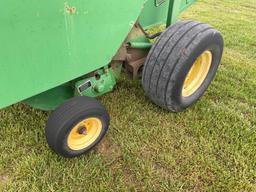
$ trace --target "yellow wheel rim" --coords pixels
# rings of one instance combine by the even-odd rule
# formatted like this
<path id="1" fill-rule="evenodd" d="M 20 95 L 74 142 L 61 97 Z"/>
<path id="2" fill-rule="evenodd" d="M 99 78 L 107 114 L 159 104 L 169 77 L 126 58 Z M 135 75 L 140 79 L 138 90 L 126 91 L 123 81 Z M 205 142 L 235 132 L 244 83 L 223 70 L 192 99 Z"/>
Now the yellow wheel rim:
<path id="1" fill-rule="evenodd" d="M 72 129 L 69 134 L 67 142 L 69 148 L 73 150 L 82 150 L 89 146 L 95 142 L 99 136 L 103 128 L 102 127 L 102 123 L 100 119 L 96 118 L 88 118 L 80 122 L 75 126 Z"/>
<path id="2" fill-rule="evenodd" d="M 212 63 L 212 54 L 211 52 L 207 50 L 200 55 L 192 66 L 192 67 L 187 75 L 183 86 L 182 95 L 184 97 L 188 97 L 194 94 L 200 87 L 202 85 L 208 74 Z"/>

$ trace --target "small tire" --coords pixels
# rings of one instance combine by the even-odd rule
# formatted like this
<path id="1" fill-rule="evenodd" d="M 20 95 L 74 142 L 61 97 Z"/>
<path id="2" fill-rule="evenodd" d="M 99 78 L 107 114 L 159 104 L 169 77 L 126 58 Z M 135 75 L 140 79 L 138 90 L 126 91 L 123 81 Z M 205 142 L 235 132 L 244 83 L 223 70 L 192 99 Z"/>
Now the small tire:
<path id="1" fill-rule="evenodd" d="M 147 96 L 156 104 L 163 108 L 173 112 L 179 112 L 184 110 L 196 102 L 205 92 L 213 79 L 214 78 L 221 60 L 223 51 L 224 43 L 222 36 L 216 29 L 207 24 L 191 21 L 181 21 L 169 27 L 159 38 L 153 46 L 149 53 L 143 69 L 142 80 L 142 84 Z M 193 90 L 186 94 L 184 94 L 184 88 L 186 83 L 193 68 L 197 68 L 193 73 L 195 77 L 202 72 L 201 77 L 198 77 L 198 82 L 192 82 L 196 85 Z M 200 67 L 195 67 L 195 65 L 202 56 L 202 64 L 196 64 Z M 201 66 L 205 71 L 201 72 Z"/>
<path id="2" fill-rule="evenodd" d="M 74 157 L 79 156 L 88 152 L 100 142 L 105 135 L 108 129 L 110 120 L 109 115 L 106 109 L 100 102 L 93 98 L 85 97 L 74 97 L 66 102 L 55 110 L 50 116 L 48 120 L 46 125 L 45 132 L 46 138 L 49 145 L 56 153 L 64 157 Z"/>

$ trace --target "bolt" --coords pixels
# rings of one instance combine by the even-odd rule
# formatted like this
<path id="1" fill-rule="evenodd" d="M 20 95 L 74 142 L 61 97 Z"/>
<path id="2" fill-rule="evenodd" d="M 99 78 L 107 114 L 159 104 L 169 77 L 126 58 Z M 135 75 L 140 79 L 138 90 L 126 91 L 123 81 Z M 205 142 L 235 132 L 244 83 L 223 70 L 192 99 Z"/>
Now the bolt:
<path id="1" fill-rule="evenodd" d="M 78 128 L 78 133 L 81 135 L 87 135 L 87 130 L 85 126 L 82 126 Z"/>

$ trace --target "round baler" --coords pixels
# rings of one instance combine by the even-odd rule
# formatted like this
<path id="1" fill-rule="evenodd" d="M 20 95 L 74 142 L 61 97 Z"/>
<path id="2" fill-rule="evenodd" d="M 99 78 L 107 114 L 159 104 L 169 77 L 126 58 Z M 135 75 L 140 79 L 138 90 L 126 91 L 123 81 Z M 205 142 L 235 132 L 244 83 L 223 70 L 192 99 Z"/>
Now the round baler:
<path id="1" fill-rule="evenodd" d="M 204 94 L 214 77 L 221 61 L 224 43 L 221 33 L 208 24 L 192 21 L 177 21 L 178 15 L 196 1 L 194 0 L 103 0 L 99 1 L 79 0 L 34 1 L 26 0 L 20 1 L 10 0 L 0 3 L 4 8 L 0 13 L 1 28 L 0 33 L 1 50 L 0 59 L 0 109 L 18 102 L 24 102 L 35 108 L 52 112 L 46 124 L 45 133 L 49 146 L 58 154 L 67 157 L 75 157 L 86 153 L 98 144 L 107 132 L 110 122 L 110 118 L 106 109 L 96 98 L 113 90 L 122 71 L 128 73 L 128 78 L 141 80 L 145 94 L 156 104 L 170 112 L 181 112 L 196 102 Z M 166 26 L 166 30 L 151 34 L 159 25 Z"/>

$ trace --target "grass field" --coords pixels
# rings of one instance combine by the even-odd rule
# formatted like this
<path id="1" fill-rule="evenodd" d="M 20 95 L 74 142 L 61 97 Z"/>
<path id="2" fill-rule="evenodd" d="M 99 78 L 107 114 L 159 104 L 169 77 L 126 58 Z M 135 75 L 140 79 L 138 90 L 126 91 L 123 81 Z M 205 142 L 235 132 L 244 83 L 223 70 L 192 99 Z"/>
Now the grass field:
<path id="1" fill-rule="evenodd" d="M 89 155 L 73 159 L 65 159 L 58 156 L 48 148 L 44 135 L 44 125 L 49 113 L 35 110 L 23 104 L 18 104 L 0 111 L 0 191 L 159 191 L 256 191 L 256 0 L 201 0 L 181 16 L 185 19 L 191 19 L 209 23 L 221 31 L 225 39 L 226 46 L 223 60 L 218 75 L 207 93 L 195 106 L 180 114 L 172 114 L 160 109 L 151 103 L 144 95 L 140 82 L 133 82 L 122 78 L 115 91 L 101 98 L 101 100 L 108 109 L 112 118 L 111 127 L 104 141 L 93 151 Z"/>

